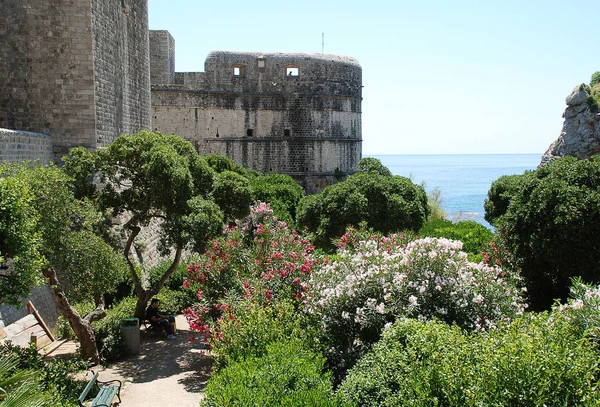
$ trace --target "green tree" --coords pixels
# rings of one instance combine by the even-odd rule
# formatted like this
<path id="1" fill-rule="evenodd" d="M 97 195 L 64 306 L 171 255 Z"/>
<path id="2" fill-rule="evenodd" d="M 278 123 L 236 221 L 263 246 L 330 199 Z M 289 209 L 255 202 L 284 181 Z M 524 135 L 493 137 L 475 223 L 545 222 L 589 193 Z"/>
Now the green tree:
<path id="1" fill-rule="evenodd" d="M 374 230 L 383 232 L 405 230 L 418 231 L 428 214 L 427 197 L 423 187 L 412 183 L 408 178 L 397 176 L 380 175 L 377 171 L 364 171 L 350 176 L 347 180 L 328 187 L 319 194 L 305 197 L 300 203 L 297 219 L 299 227 L 305 227 L 316 234 L 317 245 L 324 247 L 330 246 L 331 239 L 342 235 L 348 225 L 356 226 L 363 220 Z"/>
<path id="2" fill-rule="evenodd" d="M 503 176 L 493 182 L 488 193 L 488 197 L 484 203 L 484 208 L 485 212 L 484 219 L 493 225 L 498 218 L 506 213 L 513 197 L 523 188 L 525 188 L 529 181 L 534 179 L 535 177 L 531 171 L 528 171 L 521 175 L 515 175 Z"/>
<path id="3" fill-rule="evenodd" d="M 45 260 L 40 251 L 41 247 L 41 237 L 37 227 L 39 216 L 34 207 L 34 196 L 28 184 L 21 179 L 10 176 L 12 172 L 16 171 L 18 167 L 3 165 L 0 169 L 0 252 L 5 258 L 0 260 L 0 303 L 20 304 L 19 298 L 27 295 L 32 285 L 37 285 L 42 281 L 40 272 Z"/>
<path id="4" fill-rule="evenodd" d="M 214 172 L 204 159 L 198 155 L 191 144 L 178 136 L 142 131 L 133 135 L 122 135 L 104 150 L 99 152 L 97 171 L 104 186 L 98 195 L 103 207 L 109 209 L 113 216 L 122 216 L 126 218 L 123 228 L 127 236 L 124 252 L 137 296 L 135 317 L 143 318 L 148 301 L 161 290 L 167 279 L 177 270 L 183 250 L 187 248 L 200 251 L 209 237 L 219 234 L 222 230 L 224 217 L 230 218 L 244 211 L 247 201 L 239 202 L 232 200 L 221 210 L 214 199 L 223 201 L 230 191 L 239 197 L 245 195 L 244 181 L 227 173 L 217 183 L 218 188 L 215 192 Z M 144 287 L 137 267 L 132 258 L 132 247 L 142 228 L 149 226 L 152 221 L 158 226 L 159 250 L 163 256 L 171 255 L 172 262 L 161 277 L 149 288 Z"/>
<path id="5" fill-rule="evenodd" d="M 585 282 L 600 282 L 600 202 L 600 156 L 595 156 L 588 160 L 580 160 L 570 157 L 561 158 L 532 172 L 508 178 L 502 177 L 492 185 L 486 205 L 486 219 L 491 220 L 498 231 L 498 235 L 514 258 L 514 264 L 521 268 L 526 281 L 531 307 L 536 310 L 549 309 L 555 299 L 567 299 L 571 278 L 581 276 Z"/>
<path id="6" fill-rule="evenodd" d="M 255 177 L 251 180 L 252 196 L 254 201 L 268 202 L 276 217 L 280 220 L 284 221 L 289 224 L 293 225 L 296 215 L 298 205 L 304 194 L 301 186 L 292 179 L 289 175 L 273 173 Z"/>
<path id="7" fill-rule="evenodd" d="M 374 172 L 380 175 L 385 176 L 393 176 L 390 170 L 382 164 L 380 160 L 372 157 L 366 157 L 361 159 L 357 167 L 357 172 Z"/>
<path id="8" fill-rule="evenodd" d="M 218 154 L 213 154 L 205 157 L 205 159 L 209 166 L 217 173 L 221 173 L 225 171 L 229 171 L 234 172 L 247 178 L 251 173 L 251 172 L 235 162 L 228 157 L 224 155 Z"/>
<path id="9" fill-rule="evenodd" d="M 44 263 L 35 263 L 27 270 L 29 274 L 43 275 L 48 281 L 52 289 L 59 312 L 69 321 L 80 342 L 82 355 L 88 359 L 99 362 L 99 358 L 91 323 L 105 316 L 104 305 L 104 294 L 113 291 L 126 272 L 126 260 L 92 232 L 101 217 L 92 203 L 88 200 L 78 201 L 74 196 L 72 180 L 61 170 L 53 166 L 35 166 L 19 165 L 3 174 L 3 178 L 8 185 L 24 185 L 31 192 L 31 196 L 24 196 L 22 206 L 28 205 L 34 209 L 30 218 L 35 220 L 33 227 L 39 235 L 39 251 L 44 259 Z M 80 300 L 94 300 L 96 308 L 84 317 L 80 316 L 70 304 L 68 296 Z M 9 237 L 7 247 L 13 246 L 19 239 Z"/>
<path id="10" fill-rule="evenodd" d="M 227 170 L 217 174 L 216 173 L 212 195 L 214 200 L 225 214 L 228 223 L 232 223 L 237 219 L 241 219 L 248 215 L 250 211 L 250 206 L 252 202 L 250 182 L 247 178 L 233 171 Z"/>

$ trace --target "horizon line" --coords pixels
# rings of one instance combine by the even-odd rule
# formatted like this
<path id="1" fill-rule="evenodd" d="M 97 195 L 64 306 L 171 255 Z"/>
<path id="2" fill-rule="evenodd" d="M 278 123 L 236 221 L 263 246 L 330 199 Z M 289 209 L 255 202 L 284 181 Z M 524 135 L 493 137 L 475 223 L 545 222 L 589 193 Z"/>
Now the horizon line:
<path id="1" fill-rule="evenodd" d="M 536 155 L 543 156 L 544 153 L 385 153 L 381 154 L 375 153 L 364 153 L 363 156 L 375 156 L 373 155 L 382 156 L 405 155 Z"/>

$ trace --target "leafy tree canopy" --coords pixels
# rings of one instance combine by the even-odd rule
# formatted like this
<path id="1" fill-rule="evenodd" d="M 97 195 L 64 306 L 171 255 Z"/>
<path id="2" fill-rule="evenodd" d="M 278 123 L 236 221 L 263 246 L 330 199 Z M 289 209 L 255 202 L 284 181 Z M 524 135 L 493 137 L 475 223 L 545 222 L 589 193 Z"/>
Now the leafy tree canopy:
<path id="1" fill-rule="evenodd" d="M 587 282 L 600 282 L 600 235 L 598 231 L 600 227 L 600 155 L 588 160 L 580 160 L 570 157 L 561 158 L 536 170 L 519 176 L 503 177 L 492 184 L 486 204 L 486 219 L 493 220 L 501 238 L 514 258 L 514 262 L 521 268 L 527 283 L 531 304 L 534 309 L 548 309 L 555 299 L 566 299 L 569 291 L 570 279 L 579 275 Z"/>
<path id="2" fill-rule="evenodd" d="M 427 197 L 423 187 L 412 183 L 407 177 L 382 175 L 376 171 L 364 171 L 350 176 L 347 180 L 328 187 L 320 194 L 305 197 L 300 204 L 297 219 L 299 227 L 305 227 L 310 231 L 316 233 L 318 246 L 329 246 L 332 238 L 341 236 L 348 225 L 356 226 L 363 220 L 374 230 L 383 232 L 405 230 L 403 229 L 416 231 L 420 228 L 428 213 Z"/>
<path id="3" fill-rule="evenodd" d="M 374 172 L 380 175 L 385 176 L 393 176 L 390 170 L 382 164 L 380 160 L 372 157 L 366 157 L 361 159 L 357 167 L 357 172 Z"/>
<path id="4" fill-rule="evenodd" d="M 250 174 L 250 171 L 246 169 L 232 160 L 228 157 L 220 154 L 213 154 L 205 157 L 208 164 L 215 172 L 220 173 L 225 171 L 229 171 L 234 172 L 247 178 Z"/>
<path id="5" fill-rule="evenodd" d="M 216 174 L 207 160 L 198 155 L 193 146 L 181 137 L 146 131 L 142 131 L 136 134 L 120 136 L 104 150 L 98 152 L 95 161 L 83 153 L 72 154 L 67 161 L 69 169 L 82 173 L 74 177 L 79 180 L 91 178 L 86 172 L 91 166 L 87 162 L 94 162 L 94 169 L 103 185 L 102 190 L 96 192 L 101 206 L 110 211 L 113 216 L 124 216 L 127 220 L 123 226 L 128 238 L 124 250 L 138 297 L 135 316 L 142 317 L 147 303 L 152 296 L 157 294 L 171 274 L 177 269 L 183 249 L 189 248 L 200 251 L 208 238 L 221 232 L 225 218 L 230 219 L 248 213 L 250 201 L 249 181 L 237 172 L 245 173 L 242 168 L 225 157 L 212 155 L 209 162 L 220 171 Z M 130 256 L 132 245 L 142 228 L 154 221 L 158 227 L 159 247 L 162 255 L 171 255 L 172 263 L 160 279 L 147 289 L 142 286 L 141 277 Z"/>
<path id="6" fill-rule="evenodd" d="M 41 282 L 41 275 L 40 271 L 45 261 L 41 251 L 42 242 L 40 233 L 37 229 L 39 215 L 34 206 L 34 195 L 26 181 L 20 177 L 13 175 L 19 167 L 3 165 L 0 169 L 0 252 L 4 258 L 0 260 L 0 303 L 19 304 L 19 297 L 26 296 L 31 286 Z"/>
<path id="7" fill-rule="evenodd" d="M 299 203 L 304 194 L 301 186 L 297 183 L 288 175 L 274 173 L 270 173 L 259 177 L 255 177 L 251 182 L 252 192 L 252 199 L 255 201 L 268 202 L 275 215 L 278 219 L 287 223 L 293 225 Z"/>

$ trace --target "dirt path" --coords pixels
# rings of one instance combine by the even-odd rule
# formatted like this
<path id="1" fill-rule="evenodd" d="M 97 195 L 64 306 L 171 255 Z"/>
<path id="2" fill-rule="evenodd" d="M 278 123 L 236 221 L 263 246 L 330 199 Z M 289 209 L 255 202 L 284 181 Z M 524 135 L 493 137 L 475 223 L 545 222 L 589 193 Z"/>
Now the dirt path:
<path id="1" fill-rule="evenodd" d="M 122 402 L 118 407 L 189 407 L 197 407 L 202 397 L 201 393 L 210 375 L 212 361 L 210 357 L 205 355 L 206 345 L 201 341 L 197 340 L 190 342 L 187 337 L 191 332 L 184 316 L 177 316 L 178 339 L 172 340 L 167 340 L 163 336 L 147 338 L 142 332 L 139 355 L 130 357 L 111 366 L 100 370 L 100 380 L 120 379 L 124 382 L 121 396 Z"/>

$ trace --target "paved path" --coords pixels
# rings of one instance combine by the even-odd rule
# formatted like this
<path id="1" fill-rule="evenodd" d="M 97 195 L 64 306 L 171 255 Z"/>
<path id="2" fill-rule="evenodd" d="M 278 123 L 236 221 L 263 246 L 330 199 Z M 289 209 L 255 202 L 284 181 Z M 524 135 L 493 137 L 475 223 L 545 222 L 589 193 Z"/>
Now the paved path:
<path id="1" fill-rule="evenodd" d="M 121 379 L 124 384 L 121 396 L 122 402 L 118 407 L 197 407 L 202 397 L 201 393 L 210 375 L 212 359 L 204 354 L 206 350 L 206 344 L 198 340 L 190 343 L 188 336 L 191 332 L 184 316 L 177 316 L 178 339 L 172 340 L 167 340 L 163 337 L 148 338 L 142 333 L 139 355 L 128 358 L 100 371 L 100 380 Z"/>

